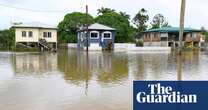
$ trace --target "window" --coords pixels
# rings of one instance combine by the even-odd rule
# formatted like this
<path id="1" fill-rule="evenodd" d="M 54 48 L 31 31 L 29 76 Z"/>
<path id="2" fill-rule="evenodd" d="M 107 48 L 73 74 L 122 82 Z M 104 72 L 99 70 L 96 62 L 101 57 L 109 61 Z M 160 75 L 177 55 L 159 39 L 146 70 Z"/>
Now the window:
<path id="1" fill-rule="evenodd" d="M 47 32 L 43 32 L 43 37 L 47 37 Z"/>
<path id="2" fill-rule="evenodd" d="M 111 39 L 112 37 L 112 33 L 110 32 L 103 32 L 103 38 L 106 39 Z"/>
<path id="3" fill-rule="evenodd" d="M 149 33 L 148 35 L 148 39 L 150 39 L 151 35 Z"/>
<path id="4" fill-rule="evenodd" d="M 193 38 L 197 38 L 197 34 L 195 33 L 193 33 L 192 36 Z"/>
<path id="5" fill-rule="evenodd" d="M 90 34 L 90 38 L 93 39 L 98 39 L 99 37 L 99 32 L 91 32 Z"/>
<path id="6" fill-rule="evenodd" d="M 111 38 L 111 34 L 109 33 L 104 33 L 104 36 L 102 37 L 107 38 Z"/>
<path id="7" fill-rule="evenodd" d="M 48 37 L 51 38 L 52 37 L 52 33 L 50 32 L 48 32 Z"/>
<path id="8" fill-rule="evenodd" d="M 27 35 L 26 36 L 26 31 L 22 31 L 22 37 L 26 37 Z"/>
<path id="9" fill-rule="evenodd" d="M 157 34 L 155 32 L 154 34 L 154 39 L 158 38 L 157 37 Z"/>
<path id="10" fill-rule="evenodd" d="M 168 41 L 168 38 L 166 37 L 161 37 L 161 41 Z"/>
<path id="11" fill-rule="evenodd" d="M 33 37 L 33 32 L 31 31 L 29 31 L 29 37 Z"/>
<path id="12" fill-rule="evenodd" d="M 43 32 L 43 37 L 47 38 L 45 37 L 50 38 L 52 37 L 52 33 L 50 32 Z"/>

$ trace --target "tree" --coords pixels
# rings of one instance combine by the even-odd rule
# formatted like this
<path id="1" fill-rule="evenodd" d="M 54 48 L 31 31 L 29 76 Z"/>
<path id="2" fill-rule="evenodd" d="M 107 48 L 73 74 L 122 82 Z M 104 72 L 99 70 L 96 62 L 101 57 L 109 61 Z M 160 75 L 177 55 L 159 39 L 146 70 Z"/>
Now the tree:
<path id="1" fill-rule="evenodd" d="M 100 15 L 108 13 L 115 12 L 115 10 L 113 9 L 107 8 L 101 7 L 103 8 L 96 10 L 99 12 L 96 14 Z"/>
<path id="2" fill-rule="evenodd" d="M 103 24 L 107 26 L 108 26 L 112 27 L 116 29 L 116 33 L 115 42 L 121 42 L 119 43 L 129 42 L 131 41 L 130 34 L 131 29 L 129 20 L 125 17 L 116 12 L 112 11 L 114 12 L 110 12 L 104 13 L 95 18 L 95 22 Z"/>
<path id="3" fill-rule="evenodd" d="M 139 33 L 144 32 L 147 28 L 148 26 L 146 24 L 149 19 L 149 16 L 147 14 L 147 9 L 146 11 L 143 7 L 136 15 L 133 19 L 133 21 L 132 19 L 133 23 L 137 26 L 137 30 Z"/>
<path id="4" fill-rule="evenodd" d="M 206 31 L 205 27 L 202 26 L 201 29 L 202 34 L 205 35 Z"/>
<path id="5" fill-rule="evenodd" d="M 60 22 L 58 26 L 59 42 L 64 43 L 76 43 L 77 41 L 77 36 L 76 38 L 78 28 L 85 25 L 86 23 L 86 14 L 84 13 L 76 12 L 72 12 L 74 13 L 70 13 L 66 15 L 65 16 L 63 20 L 63 21 Z M 93 23 L 93 17 L 91 15 L 87 15 L 88 21 L 89 24 Z"/>
<path id="6" fill-rule="evenodd" d="M 205 41 L 207 44 L 208 40 L 208 33 L 205 28 L 206 27 L 201 27 L 202 36 L 203 34 L 205 38 Z"/>
<path id="7" fill-rule="evenodd" d="M 8 29 L 0 31 L 0 48 L 7 49 L 12 49 L 13 45 L 14 47 L 15 37 L 15 32 L 13 28 L 9 28 L 11 29 Z"/>
<path id="8" fill-rule="evenodd" d="M 125 12 L 121 12 L 120 10 L 119 14 L 129 20 L 130 19 L 130 15 Z"/>
<path id="9" fill-rule="evenodd" d="M 152 29 L 164 27 L 169 27 L 169 25 L 167 21 L 166 21 L 164 16 L 161 14 L 156 14 L 153 19 L 151 23 L 152 27 L 151 26 Z"/>

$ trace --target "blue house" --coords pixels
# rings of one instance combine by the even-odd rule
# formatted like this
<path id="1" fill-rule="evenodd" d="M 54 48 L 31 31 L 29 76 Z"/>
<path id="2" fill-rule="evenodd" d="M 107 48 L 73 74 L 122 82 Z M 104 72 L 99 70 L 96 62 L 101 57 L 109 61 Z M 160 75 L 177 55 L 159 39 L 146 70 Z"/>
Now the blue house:
<path id="1" fill-rule="evenodd" d="M 87 33 L 86 28 L 82 27 L 78 32 L 77 37 L 77 41 L 78 41 L 77 43 L 78 49 L 82 50 L 86 50 L 87 45 L 88 45 L 88 49 L 91 50 L 97 50 L 110 49 L 114 49 L 115 30 L 116 29 L 100 24 L 96 23 L 91 25 L 88 27 L 88 36 L 87 38 Z M 88 40 L 88 44 L 87 42 Z"/>

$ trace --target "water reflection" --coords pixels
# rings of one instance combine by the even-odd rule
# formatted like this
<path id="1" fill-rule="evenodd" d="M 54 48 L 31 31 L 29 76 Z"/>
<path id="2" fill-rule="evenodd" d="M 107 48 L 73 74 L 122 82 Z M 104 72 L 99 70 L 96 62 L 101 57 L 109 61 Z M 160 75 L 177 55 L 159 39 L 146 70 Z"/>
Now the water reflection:
<path id="1" fill-rule="evenodd" d="M 102 85 L 118 84 L 122 84 L 126 81 L 130 79 L 141 80 L 153 80 L 157 79 L 168 80 L 183 80 L 182 76 L 187 74 L 191 75 L 198 74 L 195 72 L 202 72 L 201 69 L 202 66 L 199 66 L 201 62 L 200 57 L 202 53 L 197 51 L 184 52 L 181 56 L 178 56 L 176 52 L 172 52 L 171 54 L 161 54 L 163 53 L 153 54 L 124 53 L 102 52 L 90 52 L 87 54 L 86 52 L 71 50 L 62 50 L 56 54 L 48 53 L 38 53 L 16 54 L 12 54 L 11 57 L 13 67 L 16 75 L 45 75 L 60 72 L 62 73 L 64 79 L 68 82 L 77 85 L 83 84 L 92 80 Z"/>
<path id="2" fill-rule="evenodd" d="M 0 83 L 4 82 L 1 80 L 6 80 L 13 77 L 14 75 L 13 68 L 12 67 L 11 58 L 10 60 L 11 54 L 9 53 L 4 53 L 6 52 L 1 53 L 0 51 Z"/>
<path id="3" fill-rule="evenodd" d="M 57 54 L 47 53 L 42 54 L 40 53 L 25 53 L 21 54 L 13 54 L 12 57 L 13 66 L 15 71 L 16 75 L 39 75 L 37 74 L 42 75 L 45 73 L 52 72 L 57 70 Z"/>
<path id="4" fill-rule="evenodd" d="M 192 78 L 194 79 L 194 77 L 191 77 L 196 75 L 199 74 L 204 73 L 203 64 L 199 64 L 203 61 L 200 57 L 203 53 L 202 53 L 198 51 L 191 51 L 193 52 L 189 51 L 191 52 L 183 52 L 181 56 L 179 55 L 177 55 L 178 59 L 177 61 L 178 69 L 177 68 L 178 72 L 178 80 L 184 80 Z M 188 74 L 188 78 L 187 76 Z"/>
<path id="5" fill-rule="evenodd" d="M 64 51 L 64 55 L 63 53 L 58 54 L 58 69 L 64 73 L 64 78 L 69 81 L 75 84 L 78 84 L 83 83 L 90 80 L 90 79 L 95 78 L 100 84 L 113 83 L 120 83 L 126 79 L 124 78 L 128 77 L 128 72 L 127 61 L 125 57 L 124 58 L 120 58 L 123 56 L 115 55 L 113 54 L 115 53 L 111 53 L 105 52 L 107 53 L 97 52 L 91 52 L 87 54 L 86 52 L 78 52 Z"/>
<path id="6" fill-rule="evenodd" d="M 71 52 L 73 53 L 66 51 L 68 50 L 66 50 L 59 53 L 58 54 L 58 69 L 62 72 L 63 72 L 64 79 L 71 82 L 75 84 L 79 84 L 87 79 L 90 79 L 92 75 L 93 74 L 89 73 L 87 66 L 87 64 L 83 64 L 86 62 L 78 62 L 77 60 L 78 56 L 77 56 L 76 52 Z M 80 63 L 82 64 L 79 64 Z"/>

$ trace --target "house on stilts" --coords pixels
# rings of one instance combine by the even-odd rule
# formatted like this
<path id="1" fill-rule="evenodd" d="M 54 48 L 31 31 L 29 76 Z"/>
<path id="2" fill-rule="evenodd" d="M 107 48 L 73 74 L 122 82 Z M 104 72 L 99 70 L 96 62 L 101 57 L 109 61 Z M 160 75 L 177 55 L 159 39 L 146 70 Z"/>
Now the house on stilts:
<path id="1" fill-rule="evenodd" d="M 155 29 L 151 29 L 144 32 L 143 35 L 142 39 L 143 37 L 144 46 L 147 47 L 151 46 L 154 47 L 168 47 L 177 48 L 179 45 L 179 28 L 177 27 L 163 27 L 161 28 Z M 200 30 L 189 28 L 184 28 L 184 32 L 182 40 L 183 45 L 187 45 L 197 47 L 201 47 L 203 46 L 205 41 L 205 37 L 202 33 L 202 30 Z"/>
<path id="2" fill-rule="evenodd" d="M 38 22 L 32 22 L 30 23 L 23 23 L 16 25 L 12 26 L 15 30 L 15 46 L 20 45 L 29 48 L 39 48 L 41 50 L 56 51 L 57 49 L 57 27 L 51 26 Z"/>

